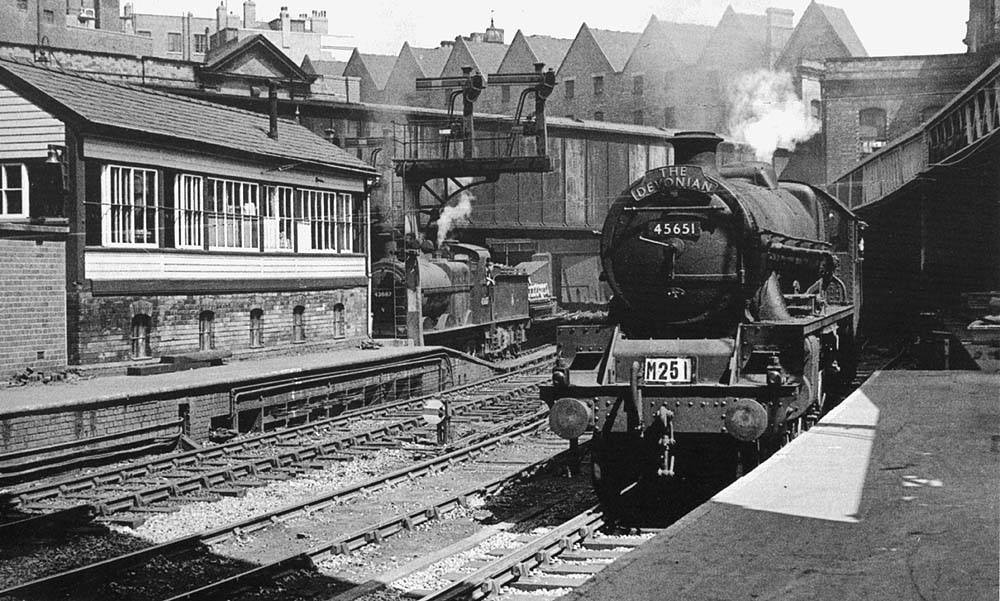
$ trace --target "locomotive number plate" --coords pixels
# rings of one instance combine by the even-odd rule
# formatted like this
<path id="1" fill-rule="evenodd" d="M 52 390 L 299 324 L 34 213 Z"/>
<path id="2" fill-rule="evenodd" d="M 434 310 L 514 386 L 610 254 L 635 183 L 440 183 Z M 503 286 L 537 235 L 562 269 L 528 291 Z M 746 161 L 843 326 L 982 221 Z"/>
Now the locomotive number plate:
<path id="1" fill-rule="evenodd" d="M 645 358 L 644 384 L 680 384 L 691 383 L 694 377 L 693 360 L 688 357 L 672 357 L 668 358 Z"/>
<path id="2" fill-rule="evenodd" d="M 701 233 L 701 222 L 696 220 L 686 220 L 684 221 L 652 221 L 647 224 L 648 233 L 652 236 L 659 237 L 693 237 L 697 238 Z"/>

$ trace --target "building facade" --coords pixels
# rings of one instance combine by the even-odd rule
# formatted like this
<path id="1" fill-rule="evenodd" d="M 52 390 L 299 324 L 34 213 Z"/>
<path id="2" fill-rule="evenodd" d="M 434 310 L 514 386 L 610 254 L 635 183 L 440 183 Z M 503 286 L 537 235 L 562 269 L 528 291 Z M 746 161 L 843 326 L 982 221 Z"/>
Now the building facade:
<path id="1" fill-rule="evenodd" d="M 24 113 L 47 123 L 44 133 L 3 157 L 4 173 L 21 173 L 4 195 L 16 192 L 15 183 L 32 195 L 28 212 L 55 213 L 61 199 L 68 228 L 61 291 L 66 308 L 66 358 L 70 364 L 93 365 L 207 351 L 250 355 L 352 345 L 368 336 L 368 187 L 375 171 L 295 122 L 172 95 L 97 81 L 18 62 L 0 61 L 0 82 Z M 1 130 L 24 137 L 33 125 L 17 113 L 4 113 Z M 32 268 L 47 274 L 60 253 L 35 258 Z M 53 185 L 52 163 L 66 185 L 62 193 Z"/>

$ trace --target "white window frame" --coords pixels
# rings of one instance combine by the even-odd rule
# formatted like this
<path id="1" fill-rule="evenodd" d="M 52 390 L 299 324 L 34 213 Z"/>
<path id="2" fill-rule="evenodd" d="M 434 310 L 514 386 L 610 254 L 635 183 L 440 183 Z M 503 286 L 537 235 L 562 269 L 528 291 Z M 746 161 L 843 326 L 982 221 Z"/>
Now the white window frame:
<path id="1" fill-rule="evenodd" d="M 321 253 L 328 253 L 337 252 L 337 235 L 336 211 L 338 200 L 338 194 L 333 192 L 309 189 L 299 189 L 302 220 L 297 227 L 297 235 L 300 245 L 298 249 L 300 253 L 316 252 Z"/>
<path id="2" fill-rule="evenodd" d="M 179 54 L 183 53 L 184 39 L 182 32 L 167 32 L 167 40 L 166 45 L 167 49 L 167 53 L 174 54 Z M 176 40 L 177 42 L 177 49 L 175 50 L 171 48 L 171 43 Z"/>
<path id="3" fill-rule="evenodd" d="M 209 224 L 208 245 L 209 250 L 234 251 L 260 250 L 260 224 L 258 207 L 260 206 L 260 187 L 257 183 L 212 177 L 207 177 L 205 193 L 206 218 Z"/>
<path id="4" fill-rule="evenodd" d="M 265 189 L 266 198 L 263 204 L 262 216 L 264 240 L 264 250 L 268 252 L 294 252 L 296 248 L 296 192 L 294 188 L 286 186 L 267 185 Z"/>
<path id="5" fill-rule="evenodd" d="M 174 194 L 175 220 L 175 247 L 180 248 L 204 249 L 205 218 L 204 209 L 204 178 L 200 176 L 187 174 L 180 174 L 175 177 Z"/>
<path id="6" fill-rule="evenodd" d="M 110 164 L 103 167 L 102 174 L 102 192 L 101 197 L 102 213 L 102 245 L 113 247 L 157 247 L 159 242 L 159 213 L 161 208 L 159 202 L 159 175 L 158 170 Z M 153 222 L 151 231 L 143 230 L 147 232 L 146 241 L 137 241 L 140 228 L 136 228 L 136 214 L 141 214 L 145 219 L 149 210 L 153 211 Z M 137 174 L 142 174 L 144 183 L 151 177 L 152 191 L 145 184 L 141 197 L 144 202 L 141 206 L 136 204 L 135 178 Z"/>
<path id="7" fill-rule="evenodd" d="M 29 216 L 29 191 L 30 187 L 28 177 L 28 173 L 26 165 L 22 163 L 0 163 L 0 219 L 25 218 Z M 7 193 L 14 191 L 21 192 L 21 210 L 17 213 L 9 212 L 9 206 Z M 9 187 L 8 176 L 8 169 L 18 167 L 20 171 L 21 184 L 19 188 Z"/>
<path id="8" fill-rule="evenodd" d="M 339 193 L 337 201 L 337 225 L 336 229 L 337 237 L 337 253 L 352 253 L 356 252 L 353 247 L 354 235 L 353 210 L 353 196 L 348 193 Z"/>

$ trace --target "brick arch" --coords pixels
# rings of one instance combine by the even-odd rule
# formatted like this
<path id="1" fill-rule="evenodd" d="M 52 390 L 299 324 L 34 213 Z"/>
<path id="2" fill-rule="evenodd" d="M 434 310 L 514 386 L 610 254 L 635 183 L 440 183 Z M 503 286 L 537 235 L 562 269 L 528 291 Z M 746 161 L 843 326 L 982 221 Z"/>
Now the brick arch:
<path id="1" fill-rule="evenodd" d="M 152 318 L 153 312 L 153 305 L 150 301 L 140 300 L 141 301 L 136 301 L 130 304 L 129 309 L 129 316 L 131 320 L 138 315 L 143 315 Z"/>

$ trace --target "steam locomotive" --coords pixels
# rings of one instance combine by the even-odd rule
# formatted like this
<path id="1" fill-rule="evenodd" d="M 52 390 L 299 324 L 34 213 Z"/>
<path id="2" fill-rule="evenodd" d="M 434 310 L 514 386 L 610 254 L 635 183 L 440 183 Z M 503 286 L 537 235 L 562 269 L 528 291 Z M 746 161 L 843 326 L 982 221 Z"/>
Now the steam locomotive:
<path id="1" fill-rule="evenodd" d="M 373 337 L 378 338 L 409 338 L 419 344 L 444 346 L 492 360 L 517 354 L 527 340 L 535 300 L 547 296 L 530 282 L 526 270 L 494 264 L 488 250 L 480 246 L 451 241 L 445 244 L 436 252 L 407 251 L 404 261 L 393 255 L 373 263 Z"/>
<path id="2" fill-rule="evenodd" d="M 749 162 L 717 167 L 716 147 L 723 140 L 710 132 L 684 132 L 673 137 L 674 164 L 650 170 L 611 204 L 601 234 L 602 275 L 613 293 L 605 323 L 560 327 L 558 335 L 559 354 L 550 384 L 541 391 L 550 408 L 551 430 L 570 441 L 593 429 L 593 475 L 597 493 L 606 508 L 616 512 L 630 483 L 691 483 L 739 474 L 819 416 L 827 402 L 826 389 L 835 382 L 851 381 L 855 362 L 854 333 L 861 299 L 859 242 L 863 224 L 844 206 L 822 190 L 800 183 L 778 181 L 770 164 Z"/>

